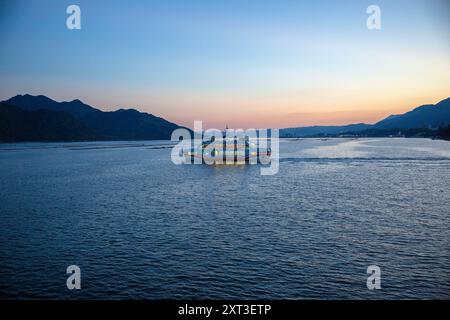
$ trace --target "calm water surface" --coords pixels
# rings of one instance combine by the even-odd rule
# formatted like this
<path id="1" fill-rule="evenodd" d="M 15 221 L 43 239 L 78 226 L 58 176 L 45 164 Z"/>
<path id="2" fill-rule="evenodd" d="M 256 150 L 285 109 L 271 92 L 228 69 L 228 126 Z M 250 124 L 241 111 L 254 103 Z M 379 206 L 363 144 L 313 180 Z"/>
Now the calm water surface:
<path id="1" fill-rule="evenodd" d="M 44 144 L 40 143 L 0 145 L 0 298 L 144 298 L 148 299 L 171 298 L 289 298 L 355 298 L 359 299 L 426 298 L 450 299 L 450 142 L 421 139 L 305 139 L 281 141 L 280 172 L 274 176 L 261 176 L 259 166 L 237 166 L 215 167 L 201 165 L 175 166 L 170 160 L 170 150 L 166 141 Z M 66 287 L 66 267 L 73 264 L 80 266 L 82 274 L 82 290 L 70 292 Z M 382 271 L 382 290 L 370 291 L 366 286 L 368 265 L 378 265 Z"/>

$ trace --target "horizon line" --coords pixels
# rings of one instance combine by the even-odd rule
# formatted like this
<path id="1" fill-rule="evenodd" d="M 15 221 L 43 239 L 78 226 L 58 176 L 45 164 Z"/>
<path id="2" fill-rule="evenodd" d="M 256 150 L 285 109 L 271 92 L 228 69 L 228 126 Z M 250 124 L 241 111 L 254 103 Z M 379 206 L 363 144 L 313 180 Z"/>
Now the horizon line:
<path id="1" fill-rule="evenodd" d="M 17 94 L 6 99 L 0 101 L 2 103 L 4 103 L 11 99 L 19 96 L 42 97 L 46 98 L 58 103 L 70 103 L 78 101 L 83 104 L 98 110 L 102 112 L 116 112 L 120 110 L 134 110 L 141 113 L 151 115 L 165 120 L 173 123 L 181 127 L 187 127 L 191 130 L 193 126 L 195 121 L 200 121 L 205 122 L 202 120 L 194 120 L 191 126 L 182 125 L 163 116 L 159 115 L 149 112 L 138 109 L 138 107 L 117 107 L 113 110 L 105 110 L 99 107 L 90 104 L 78 98 L 70 100 L 56 100 L 44 94 L 37 94 L 35 95 L 27 93 L 22 94 Z M 450 99 L 450 95 L 449 97 L 439 100 L 435 103 L 431 103 L 419 105 L 412 107 L 407 111 L 403 113 L 396 114 L 392 113 L 381 118 L 381 119 L 374 122 L 356 122 L 341 124 L 328 124 L 322 125 L 318 124 L 310 125 L 299 125 L 280 127 L 265 127 L 265 129 L 287 129 L 302 128 L 325 127 L 337 127 L 355 125 L 374 125 L 379 122 L 389 117 L 394 116 L 398 116 L 403 115 L 416 109 L 423 106 L 435 106 L 441 102 Z M 352 112 L 357 110 L 347 110 L 344 112 Z M 310 112 L 310 114 L 322 114 L 320 112 L 314 113 Z M 257 129 L 255 128 L 247 127 L 246 129 Z M 208 129 L 216 129 L 218 128 L 211 127 Z M 331 113 L 329 112 L 321 112 L 323 113 Z M 263 130 L 263 127 L 259 128 Z M 240 129 L 245 129 L 243 128 L 237 128 Z"/>

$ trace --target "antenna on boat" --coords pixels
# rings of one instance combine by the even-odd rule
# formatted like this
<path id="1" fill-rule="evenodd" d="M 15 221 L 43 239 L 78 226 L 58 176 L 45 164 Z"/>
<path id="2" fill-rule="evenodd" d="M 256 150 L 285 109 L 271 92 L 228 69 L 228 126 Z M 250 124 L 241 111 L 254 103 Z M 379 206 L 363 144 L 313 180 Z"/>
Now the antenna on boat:
<path id="1" fill-rule="evenodd" d="M 228 125 L 227 123 L 226 126 L 226 127 L 224 131 L 223 132 L 223 138 L 225 138 L 228 131 L 229 130 Z"/>

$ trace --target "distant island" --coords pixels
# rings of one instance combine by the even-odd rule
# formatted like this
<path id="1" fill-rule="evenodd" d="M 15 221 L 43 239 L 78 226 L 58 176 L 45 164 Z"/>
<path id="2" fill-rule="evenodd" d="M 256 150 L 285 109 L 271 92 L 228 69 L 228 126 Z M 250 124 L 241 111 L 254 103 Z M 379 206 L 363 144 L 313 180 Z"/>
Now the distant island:
<path id="1" fill-rule="evenodd" d="M 140 112 L 134 109 L 120 109 L 116 111 L 105 112 L 88 105 L 79 100 L 75 100 L 68 102 L 58 102 L 42 95 L 36 96 L 26 94 L 16 96 L 0 103 L 0 142 L 73 141 L 122 140 L 166 140 L 170 139 L 172 132 L 181 126 L 151 114 Z M 450 139 L 450 97 L 434 105 L 423 105 L 401 115 L 392 115 L 374 124 L 353 124 L 342 126 L 319 126 L 301 127 L 280 129 L 280 138 L 329 137 L 420 137 Z"/>
<path id="2" fill-rule="evenodd" d="M 315 126 L 280 129 L 280 136 L 285 138 L 316 137 L 424 137 L 450 139 L 450 98 L 443 100 L 435 105 L 423 105 L 401 115 L 392 115 L 374 124 L 365 124 L 363 123 L 340 126 Z"/>
<path id="3" fill-rule="evenodd" d="M 83 141 L 106 140 L 165 140 L 170 139 L 172 131 L 181 127 L 164 119 L 147 113 L 140 112 L 134 109 L 120 109 L 116 111 L 105 112 L 88 105 L 79 100 L 75 100 L 68 102 L 57 102 L 43 95 L 35 96 L 27 95 L 18 95 L 0 103 L 0 141 L 4 142 L 39 141 Z"/>

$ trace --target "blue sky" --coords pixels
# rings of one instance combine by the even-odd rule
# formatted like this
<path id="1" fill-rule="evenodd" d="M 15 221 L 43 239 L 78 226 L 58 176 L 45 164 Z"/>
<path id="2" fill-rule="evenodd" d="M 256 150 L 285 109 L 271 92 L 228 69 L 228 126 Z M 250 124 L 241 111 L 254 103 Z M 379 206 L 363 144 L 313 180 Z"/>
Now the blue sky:
<path id="1" fill-rule="evenodd" d="M 432 103 L 450 96 L 450 1 L 439 0 L 339 1 L 250 1 L 246 0 L 174 1 L 0 1 L 0 100 L 20 93 L 43 94 L 58 100 L 80 99 L 103 110 L 114 110 L 120 107 L 133 107 L 191 127 L 193 120 L 204 120 L 208 126 L 222 127 L 227 123 L 235 127 L 251 127 L 372 122 L 392 113 L 402 112 L 419 104 Z M 372 3 L 381 7 L 382 30 L 370 32 L 366 27 L 366 9 Z M 81 7 L 81 30 L 67 30 L 66 25 L 66 7 L 75 3 Z"/>

